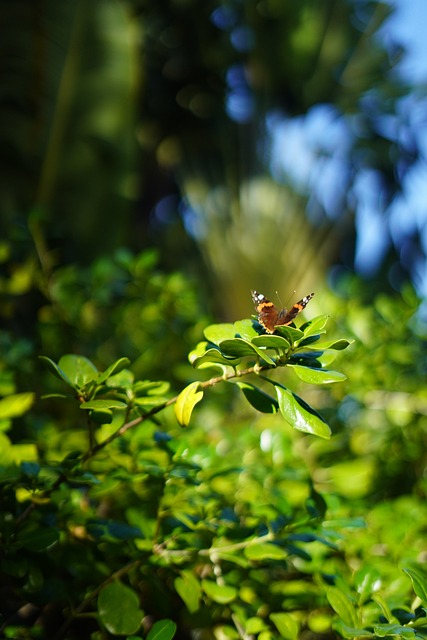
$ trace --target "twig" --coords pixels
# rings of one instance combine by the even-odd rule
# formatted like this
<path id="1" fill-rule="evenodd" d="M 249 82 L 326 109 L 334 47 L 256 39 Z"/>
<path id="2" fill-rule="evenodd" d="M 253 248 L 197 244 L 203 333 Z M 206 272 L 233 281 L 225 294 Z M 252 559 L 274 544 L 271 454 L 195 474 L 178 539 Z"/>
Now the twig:
<path id="1" fill-rule="evenodd" d="M 60 640 L 71 625 L 76 617 L 84 611 L 94 598 L 98 596 L 101 590 L 105 587 L 129 572 L 134 568 L 138 567 L 142 562 L 142 560 L 136 560 L 126 565 L 112 574 L 86 597 L 79 605 L 69 616 L 65 621 L 54 638 L 52 640 Z"/>

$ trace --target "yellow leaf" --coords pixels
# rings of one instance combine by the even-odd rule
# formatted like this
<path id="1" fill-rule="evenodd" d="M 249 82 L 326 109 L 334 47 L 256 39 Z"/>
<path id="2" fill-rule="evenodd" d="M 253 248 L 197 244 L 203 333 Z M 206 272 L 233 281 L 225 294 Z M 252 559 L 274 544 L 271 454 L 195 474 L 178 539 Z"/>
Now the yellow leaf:
<path id="1" fill-rule="evenodd" d="M 203 391 L 198 391 L 199 385 L 198 381 L 192 383 L 183 389 L 183 390 L 179 395 L 175 404 L 175 415 L 178 422 L 181 426 L 186 426 L 188 425 L 195 405 L 203 399 Z"/>

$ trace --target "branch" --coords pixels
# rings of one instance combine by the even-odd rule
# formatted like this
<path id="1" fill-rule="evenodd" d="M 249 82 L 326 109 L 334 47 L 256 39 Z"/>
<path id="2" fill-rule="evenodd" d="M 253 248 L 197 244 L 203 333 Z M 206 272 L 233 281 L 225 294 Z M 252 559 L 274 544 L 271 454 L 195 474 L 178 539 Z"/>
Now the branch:
<path id="1" fill-rule="evenodd" d="M 87 596 L 73 612 L 69 615 L 53 640 L 60 640 L 71 625 L 76 617 L 84 611 L 94 598 L 98 596 L 100 592 L 104 587 L 118 579 L 140 565 L 142 563 L 142 559 L 130 562 L 126 565 L 112 574 Z"/>
<path id="2" fill-rule="evenodd" d="M 138 425 L 151 418 L 158 413 L 168 407 L 176 403 L 178 396 L 178 395 L 153 408 L 143 415 L 128 422 L 123 424 L 119 429 L 104 440 L 97 444 L 87 451 L 82 458 L 82 462 L 86 462 L 106 446 L 129 430 Z M 199 389 L 205 389 L 214 386 L 219 383 L 235 378 L 271 369 L 271 365 L 255 365 L 246 369 L 238 371 L 232 371 L 228 373 L 214 377 L 199 383 Z"/>
<path id="3" fill-rule="evenodd" d="M 90 448 L 81 458 L 80 462 L 84 463 L 96 455 L 101 450 L 116 439 L 120 437 L 129 430 L 149 419 L 167 407 L 173 405 L 177 401 L 178 395 L 153 408 L 143 415 L 123 424 L 120 428 L 106 439 Z M 260 366 L 256 365 L 243 370 L 230 372 L 199 383 L 202 389 L 214 386 L 219 383 L 238 377 L 241 377 L 253 373 L 258 373 L 264 370 L 271 369 L 270 365 Z M 22 513 L 17 519 L 17 526 L 19 526 L 28 518 L 38 505 L 36 502 L 32 502 Z M 66 478 L 61 474 L 56 480 L 52 486 L 43 493 L 44 497 L 48 497 Z"/>

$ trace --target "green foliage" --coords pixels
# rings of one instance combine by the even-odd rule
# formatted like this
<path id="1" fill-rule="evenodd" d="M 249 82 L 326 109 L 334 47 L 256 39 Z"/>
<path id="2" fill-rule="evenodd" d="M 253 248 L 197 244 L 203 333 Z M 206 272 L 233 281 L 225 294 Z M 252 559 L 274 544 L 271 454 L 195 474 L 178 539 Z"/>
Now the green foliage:
<path id="1" fill-rule="evenodd" d="M 0 344 L 4 354 L 5 376 L 18 375 L 23 385 L 27 384 L 27 380 L 43 382 L 37 390 L 44 394 L 52 384 L 43 375 L 42 367 L 37 367 L 36 355 L 45 354 L 57 361 L 65 353 L 91 354 L 92 358 L 105 367 L 125 354 L 132 360 L 134 372 L 140 377 L 162 375 L 165 361 L 169 363 L 169 381 L 176 383 L 188 375 L 183 362 L 188 350 L 201 333 L 202 327 L 207 320 L 192 284 L 183 274 L 176 272 L 166 275 L 158 268 L 158 257 L 155 251 L 147 251 L 135 255 L 124 249 L 117 249 L 111 256 L 99 258 L 89 266 L 62 265 L 47 273 L 32 260 L 17 266 L 18 257 L 13 252 L 11 244 L 6 243 L 10 251 L 5 260 L 0 278 Z M 16 292 L 10 289 L 12 274 L 18 270 L 21 274 L 21 286 Z M 4 386 L 9 378 L 3 377 L 0 381 Z"/>
<path id="2" fill-rule="evenodd" d="M 341 298 L 334 314 L 338 331 L 354 340 L 351 358 L 343 358 L 339 366 L 351 381 L 351 385 L 333 385 L 330 390 L 339 403 L 325 406 L 322 412 L 334 432 L 334 447 L 328 450 L 317 447 L 316 464 L 326 469 L 325 478 L 340 495 L 353 498 L 362 497 L 373 502 L 405 493 L 426 495 L 426 481 L 423 471 L 427 463 L 425 435 L 426 406 L 424 385 L 426 354 L 425 327 L 419 316 L 419 302 L 410 286 L 404 289 L 401 296 L 378 295 L 370 306 L 358 304 L 359 285 L 355 281 L 346 283 L 346 297 Z M 330 300 L 332 310 L 338 302 Z M 361 483 L 355 483 L 358 475 Z"/>
<path id="3" fill-rule="evenodd" d="M 190 360 L 194 367 L 205 370 L 210 368 L 219 369 L 222 373 L 219 377 L 201 384 L 193 382 L 179 394 L 175 407 L 175 413 L 178 421 L 183 427 L 189 423 L 194 406 L 201 401 L 203 394 L 202 388 L 211 386 L 221 379 L 233 382 L 240 388 L 249 403 L 260 412 L 273 413 L 279 410 L 290 425 L 298 430 L 326 438 L 330 438 L 330 430 L 320 415 L 309 405 L 286 387 L 273 379 L 262 374 L 269 370 L 287 366 L 296 373 L 299 378 L 309 384 L 326 384 L 345 381 L 345 375 L 325 368 L 325 364 L 329 365 L 336 355 L 333 351 L 345 349 L 350 344 L 347 340 L 334 341 L 326 344 L 318 343 L 327 321 L 327 316 L 321 316 L 303 325 L 300 329 L 290 326 L 281 326 L 276 328 L 277 335 L 268 335 L 260 334 L 260 328 L 249 321 L 239 321 L 233 324 L 210 325 L 204 332 L 207 341 L 201 343 L 190 353 Z M 243 382 L 235 379 L 254 374 L 267 385 L 272 385 L 275 397 L 269 396 L 258 384 Z"/>
<path id="4" fill-rule="evenodd" d="M 414 495 L 374 505 L 368 510 L 328 488 L 324 475 L 334 471 L 318 462 L 340 448 L 345 458 L 345 445 L 336 419 L 324 399 L 346 406 L 344 375 L 329 368 L 332 362 L 352 341 L 325 337 L 327 317 L 321 316 L 298 327 L 281 327 L 275 335 L 264 335 L 254 320 L 205 327 L 205 339 L 189 352 L 194 374 L 202 376 L 174 395 L 167 380 L 139 378 L 127 358 L 121 356 L 100 370 L 86 357 L 69 353 L 58 358 L 40 357 L 49 375 L 59 386 L 35 404 L 32 393 L 18 393 L 12 384 L 4 398 L 4 447 L 0 464 L 2 565 L 2 581 L 14 596 L 2 604 L 3 626 L 7 637 L 38 638 L 127 637 L 171 640 L 177 629 L 185 636 L 198 629 L 220 639 L 253 636 L 263 640 L 309 637 L 424 637 L 427 583 L 420 560 L 427 512 L 423 500 Z M 366 310 L 354 309 L 345 333 L 366 320 Z M 328 444 L 329 428 L 313 407 L 319 404 L 337 435 Z M 352 373 L 356 361 L 340 357 L 356 394 Z M 27 603 L 35 610 L 34 620 L 14 615 Z M 411 352 L 417 334 L 411 333 L 399 352 L 401 362 L 405 348 Z M 235 393 L 223 404 L 229 388 L 249 402 L 250 414 Z M 354 332 L 355 341 L 350 352 L 361 349 L 361 336 Z M 195 403 L 191 428 L 183 429 L 179 425 L 187 424 Z M 51 415 L 39 413 L 44 405 Z"/>
<path id="5" fill-rule="evenodd" d="M 128 640 L 185 638 L 277 640 L 281 638 L 426 637 L 425 531 L 426 512 L 425 371 L 425 338 L 415 318 L 418 301 L 406 290 L 402 299 L 378 296 L 367 309 L 356 295 L 338 301 L 324 293 L 319 311 L 331 311 L 327 341 L 325 315 L 267 337 L 251 319 L 210 326 L 198 293 L 182 273 L 162 274 L 153 250 L 136 255 L 116 245 L 164 244 L 175 265 L 178 252 L 189 264 L 189 242 L 177 221 L 179 197 L 158 214 L 177 186 L 170 183 L 171 168 L 178 168 L 182 188 L 198 215 L 198 239 L 223 300 L 237 300 L 255 279 L 271 281 L 271 261 L 260 261 L 260 246 L 280 260 L 280 278 L 315 281 L 345 244 L 329 233 L 331 222 L 311 189 L 311 219 L 303 217 L 305 198 L 264 175 L 270 142 L 265 117 L 279 106 L 288 114 L 306 114 L 318 101 L 333 100 L 332 114 L 353 130 L 354 113 L 363 123 L 363 138 L 355 138 L 347 173 L 352 179 L 369 166 L 385 178 L 381 201 L 388 205 L 418 153 L 381 132 L 381 110 L 399 118 L 400 81 L 383 71 L 392 63 L 375 35 L 390 8 L 382 3 L 335 3 L 333 12 L 325 3 L 236 2 L 221 4 L 222 26 L 212 5 L 195 0 L 167 3 L 130 1 L 123 3 L 39 3 L 29 12 L 18 3 L 4 3 L 1 47 L 7 60 L 3 102 L 0 270 L 0 524 L 1 634 L 8 638 L 94 640 L 128 636 Z M 233 102 L 233 85 L 239 85 L 257 127 L 245 127 L 245 174 L 240 146 L 233 143 L 243 130 L 223 108 Z M 354 191 L 344 186 L 332 208 L 354 213 Z M 135 129 L 144 154 L 144 168 L 135 165 Z M 391 166 L 401 148 L 404 156 L 401 172 Z M 143 109 L 136 128 L 135 95 Z M 235 46 L 243 34 L 251 48 Z M 340 372 L 329 369 L 338 355 Z M 137 199 L 138 218 L 130 219 Z M 141 211 L 154 214 L 141 222 Z"/>
<path id="6" fill-rule="evenodd" d="M 101 590 L 97 600 L 97 607 L 100 620 L 107 630 L 114 636 L 121 636 L 137 632 L 141 625 L 143 613 L 139 607 L 139 598 L 133 590 L 117 581 L 115 581 L 106 586 Z"/>

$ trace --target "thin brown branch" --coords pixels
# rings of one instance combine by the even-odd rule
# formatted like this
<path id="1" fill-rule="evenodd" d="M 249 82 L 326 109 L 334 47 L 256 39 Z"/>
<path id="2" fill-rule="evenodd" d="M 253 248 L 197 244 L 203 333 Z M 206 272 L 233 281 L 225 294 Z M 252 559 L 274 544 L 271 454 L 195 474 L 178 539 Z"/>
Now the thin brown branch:
<path id="1" fill-rule="evenodd" d="M 84 612 L 88 605 L 98 596 L 102 589 L 140 565 L 143 561 L 141 559 L 130 562 L 126 565 L 112 574 L 90 593 L 68 617 L 63 624 L 54 638 L 54 640 L 60 640 L 64 635 L 78 615 Z"/>
<path id="2" fill-rule="evenodd" d="M 81 462 L 85 462 L 92 458 L 109 444 L 126 433 L 127 431 L 149 419 L 167 407 L 177 403 L 178 395 L 151 409 L 143 415 L 123 424 L 119 429 L 101 442 L 90 448 L 81 458 Z M 205 389 L 214 386 L 219 383 L 239 377 L 245 376 L 254 373 L 259 373 L 265 370 L 271 369 L 270 365 L 260 366 L 256 365 L 240 371 L 234 371 L 208 379 L 199 383 L 199 389 Z M 22 514 L 17 519 L 17 526 L 20 526 L 30 515 L 35 510 L 38 505 L 36 502 L 32 502 Z M 44 497 L 48 497 L 65 479 L 62 474 L 53 484 L 54 485 L 43 493 Z"/>
<path id="3" fill-rule="evenodd" d="M 87 461 L 106 446 L 129 430 L 149 419 L 167 407 L 177 403 L 178 395 L 155 407 L 143 415 L 128 422 L 123 424 L 119 429 L 107 438 L 90 449 L 82 458 L 82 462 Z M 228 373 L 214 377 L 199 383 L 199 389 L 205 389 L 214 386 L 219 383 L 238 377 L 246 376 L 252 373 L 257 373 L 271 368 L 271 365 L 259 366 L 255 365 L 246 369 L 238 371 L 232 371 Z"/>

